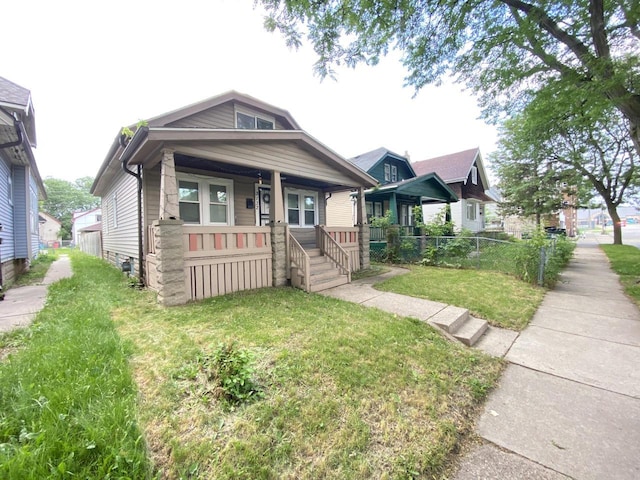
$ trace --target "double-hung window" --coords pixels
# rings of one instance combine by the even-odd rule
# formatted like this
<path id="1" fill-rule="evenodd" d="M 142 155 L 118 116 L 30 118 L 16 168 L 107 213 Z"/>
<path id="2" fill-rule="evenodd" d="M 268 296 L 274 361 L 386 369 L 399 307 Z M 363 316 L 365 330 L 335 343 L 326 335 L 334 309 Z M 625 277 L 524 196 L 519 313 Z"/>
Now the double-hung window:
<path id="1" fill-rule="evenodd" d="M 476 166 L 472 166 L 471 169 L 471 178 L 472 184 L 477 185 L 478 183 L 478 171 Z"/>
<path id="2" fill-rule="evenodd" d="M 391 182 L 396 182 L 397 180 L 397 166 L 393 165 L 391 167 Z"/>
<path id="3" fill-rule="evenodd" d="M 317 193 L 315 192 L 292 189 L 285 189 L 286 201 L 286 221 L 290 226 L 299 227 L 312 227 L 318 223 L 318 208 Z"/>
<path id="4" fill-rule="evenodd" d="M 390 174 L 391 169 L 390 168 L 390 164 L 386 163 L 384 165 L 384 180 L 387 182 L 389 182 L 391 178 L 391 172 Z"/>
<path id="5" fill-rule="evenodd" d="M 178 180 L 179 213 L 182 220 L 187 224 L 218 225 L 233 225 L 233 181 L 228 179 L 188 175 L 179 175 Z"/>
<path id="6" fill-rule="evenodd" d="M 476 204 L 475 202 L 470 202 L 466 204 L 466 216 L 468 220 L 476 220 L 477 216 L 476 213 L 477 209 Z"/>

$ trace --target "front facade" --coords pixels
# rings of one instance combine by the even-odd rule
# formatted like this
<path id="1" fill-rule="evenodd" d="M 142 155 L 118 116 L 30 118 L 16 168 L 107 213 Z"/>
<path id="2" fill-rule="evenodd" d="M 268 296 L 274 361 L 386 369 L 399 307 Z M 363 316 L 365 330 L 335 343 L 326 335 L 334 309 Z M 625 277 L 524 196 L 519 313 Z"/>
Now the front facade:
<path id="1" fill-rule="evenodd" d="M 11 282 L 19 274 L 26 270 L 39 251 L 39 229 L 38 198 L 46 198 L 44 186 L 40 177 L 33 152 L 36 144 L 34 111 L 30 91 L 0 76 L 0 249 L 0 286 Z"/>
<path id="2" fill-rule="evenodd" d="M 429 172 L 434 172 L 442 178 L 460 200 L 458 203 L 451 205 L 451 220 L 457 229 L 465 229 L 474 232 L 480 232 L 486 228 L 485 215 L 486 204 L 496 202 L 486 192 L 490 187 L 479 149 L 476 148 L 413 163 L 413 167 L 417 174 L 423 174 Z M 442 211 L 445 203 L 423 203 L 423 215 L 426 222 Z"/>
<path id="3" fill-rule="evenodd" d="M 367 190 L 365 194 L 366 215 L 369 222 L 374 218 L 380 218 L 390 212 L 391 223 L 406 227 L 414 226 L 414 218 L 413 209 L 420 206 L 424 203 L 440 202 L 447 203 L 456 202 L 457 198 L 454 192 L 433 172 L 427 172 L 417 175 L 407 158 L 384 148 L 381 148 L 365 153 L 348 160 L 377 180 L 378 184 L 375 188 Z"/>
<path id="4" fill-rule="evenodd" d="M 102 199 L 103 256 L 144 279 L 147 286 L 158 291 L 160 303 L 173 304 L 245 289 L 292 284 L 310 290 L 319 289 L 320 275 L 314 277 L 312 255 L 319 254 L 348 280 L 351 271 L 368 265 L 368 238 L 364 241 L 361 234 L 365 220 L 363 212 L 359 226 L 334 228 L 326 210 L 326 200 L 334 192 L 355 190 L 361 192 L 376 182 L 302 130 L 288 112 L 238 92 L 230 92 L 151 119 L 129 139 L 120 135 L 115 139 L 91 190 Z M 363 192 L 358 203 L 364 213 Z"/>

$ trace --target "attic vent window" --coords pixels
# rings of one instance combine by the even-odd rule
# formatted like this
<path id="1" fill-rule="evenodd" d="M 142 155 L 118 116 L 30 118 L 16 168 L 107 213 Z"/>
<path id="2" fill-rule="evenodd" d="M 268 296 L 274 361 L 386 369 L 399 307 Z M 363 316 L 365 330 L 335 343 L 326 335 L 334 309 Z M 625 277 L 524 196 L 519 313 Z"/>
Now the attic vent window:
<path id="1" fill-rule="evenodd" d="M 471 171 L 471 180 L 474 185 L 477 185 L 478 183 L 478 173 L 477 168 L 476 166 L 472 166 Z"/>
<path id="2" fill-rule="evenodd" d="M 240 112 L 236 112 L 236 125 L 238 129 L 251 129 L 270 130 L 274 129 L 274 120 L 264 118 L 256 115 Z"/>

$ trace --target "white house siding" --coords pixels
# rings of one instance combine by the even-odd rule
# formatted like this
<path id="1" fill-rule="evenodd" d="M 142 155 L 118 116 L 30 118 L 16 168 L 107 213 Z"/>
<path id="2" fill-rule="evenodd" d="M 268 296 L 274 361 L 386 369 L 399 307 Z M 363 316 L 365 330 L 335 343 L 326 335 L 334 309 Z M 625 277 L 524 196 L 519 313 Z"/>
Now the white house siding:
<path id="1" fill-rule="evenodd" d="M 124 260 L 135 259 L 132 265 L 137 266 L 138 252 L 137 191 L 136 179 L 124 172 L 118 172 L 108 191 L 102 196 L 103 230 L 103 256 L 109 261 L 118 265 Z M 116 196 L 117 208 L 117 223 L 114 208 L 114 195 Z"/>
<path id="2" fill-rule="evenodd" d="M 3 227 L 0 233 L 0 238 L 2 238 L 2 244 L 0 244 L 0 259 L 2 263 L 15 259 L 14 240 L 14 227 L 13 200 L 10 196 L 11 166 L 7 161 L 0 157 L 0 222 Z"/>
<path id="3" fill-rule="evenodd" d="M 76 214 L 76 216 L 73 221 L 72 230 L 72 241 L 77 242 L 80 236 L 79 231 L 84 228 L 94 225 L 101 221 L 102 212 L 100 208 L 96 208 L 82 213 L 80 215 Z"/>
<path id="4" fill-rule="evenodd" d="M 460 206 L 460 212 L 461 222 L 460 224 L 464 229 L 469 230 L 475 233 L 484 230 L 484 207 L 482 203 L 473 201 L 466 199 L 464 199 L 459 202 Z M 467 219 L 467 209 L 468 205 L 473 205 L 475 210 L 475 220 Z"/>
<path id="5" fill-rule="evenodd" d="M 340 192 L 333 192 L 327 202 L 327 226 L 338 226 L 351 227 L 354 225 L 353 220 L 354 207 L 351 200 L 350 191 L 344 191 Z"/>
<path id="6" fill-rule="evenodd" d="M 451 217 L 455 230 L 467 229 L 475 233 L 484 230 L 484 205 L 479 202 L 475 202 L 465 199 L 459 201 L 451 204 Z M 423 216 L 425 223 L 432 221 L 435 216 L 443 210 L 446 204 L 428 204 L 423 206 Z M 475 204 L 476 214 L 476 220 L 469 220 L 467 217 L 467 203 Z"/>

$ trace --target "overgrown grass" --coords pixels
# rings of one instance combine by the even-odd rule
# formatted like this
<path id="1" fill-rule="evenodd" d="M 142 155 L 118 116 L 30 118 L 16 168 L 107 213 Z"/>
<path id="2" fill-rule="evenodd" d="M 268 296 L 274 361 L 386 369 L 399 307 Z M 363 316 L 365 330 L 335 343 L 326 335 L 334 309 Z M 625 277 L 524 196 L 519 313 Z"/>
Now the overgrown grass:
<path id="1" fill-rule="evenodd" d="M 496 272 L 476 270 L 465 270 L 434 267 L 412 266 L 409 274 L 394 277 L 374 286 L 378 289 L 441 302 L 469 309 L 470 313 L 474 316 L 485 319 L 492 325 L 517 330 L 521 330 L 526 327 L 543 299 L 545 290 L 511 276 Z"/>
<path id="2" fill-rule="evenodd" d="M 136 345 L 133 363 L 141 393 L 141 412 L 149 445 L 161 476 L 168 478 L 324 478 L 347 479 L 391 478 L 444 478 L 449 461 L 473 427 L 473 420 L 483 399 L 495 384 L 504 364 L 499 360 L 448 342 L 424 323 L 333 299 L 286 288 L 279 288 L 234 294 L 176 308 L 161 309 L 152 302 L 124 306 L 115 312 L 114 319 L 122 336 Z M 253 354 L 256 385 L 260 385 L 264 397 L 231 411 L 183 372 L 199 358 L 214 351 L 220 342 L 232 342 Z"/>
<path id="3" fill-rule="evenodd" d="M 42 253 L 32 262 L 28 271 L 18 276 L 12 286 L 16 286 L 33 285 L 41 282 L 46 274 L 50 266 L 58 257 L 58 254 L 54 249 L 46 254 Z"/>
<path id="4" fill-rule="evenodd" d="M 626 293 L 640 306 L 640 249 L 633 246 L 625 245 L 599 245 L 608 257 L 613 269 L 618 275 Z"/>
<path id="5" fill-rule="evenodd" d="M 5 357 L 0 362 L 0 478 L 14 479 L 67 478 L 151 478 L 151 471 L 144 440 L 136 420 L 136 389 L 128 363 L 129 348 L 120 339 L 110 318 L 112 307 L 137 302 L 136 296 L 124 284 L 121 273 L 93 258 L 79 254 L 72 256 L 74 277 L 59 281 L 50 287 L 47 305 L 39 314 L 31 327 L 2 336 L 0 342 Z"/>

